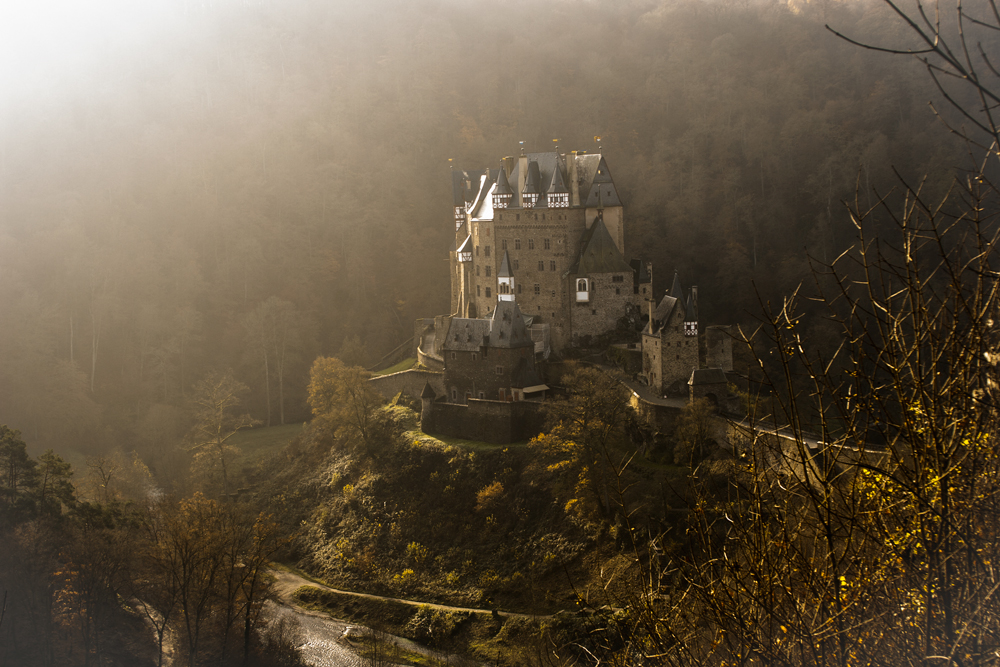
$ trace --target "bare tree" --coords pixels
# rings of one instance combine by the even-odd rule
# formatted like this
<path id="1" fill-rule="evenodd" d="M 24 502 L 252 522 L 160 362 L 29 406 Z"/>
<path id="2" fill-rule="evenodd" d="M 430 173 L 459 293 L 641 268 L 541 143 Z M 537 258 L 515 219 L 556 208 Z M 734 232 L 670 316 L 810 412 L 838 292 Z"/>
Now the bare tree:
<path id="1" fill-rule="evenodd" d="M 196 411 L 196 422 L 192 435 L 195 443 L 191 451 L 195 453 L 195 461 L 211 467 L 218 467 L 221 471 L 223 497 L 229 498 L 228 462 L 239 451 L 228 442 L 239 430 L 259 423 L 241 410 L 242 398 L 248 390 L 244 384 L 234 379 L 231 372 L 221 374 L 213 373 L 196 385 L 193 399 Z"/>

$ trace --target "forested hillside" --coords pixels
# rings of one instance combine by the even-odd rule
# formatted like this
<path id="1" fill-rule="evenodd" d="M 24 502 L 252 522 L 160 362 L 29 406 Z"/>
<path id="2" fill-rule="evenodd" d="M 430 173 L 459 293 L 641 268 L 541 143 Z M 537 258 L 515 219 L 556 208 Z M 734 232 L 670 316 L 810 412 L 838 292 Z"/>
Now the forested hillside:
<path id="1" fill-rule="evenodd" d="M 758 300 L 784 294 L 806 277 L 807 253 L 829 259 L 854 238 L 840 200 L 893 188 L 893 166 L 909 178 L 937 178 L 963 162 L 925 104 L 935 93 L 914 63 L 854 48 L 827 32 L 825 22 L 862 39 L 909 43 L 885 8 L 864 2 L 783 5 L 721 1 L 512 3 L 485 5 L 431 0 L 342 4 L 296 1 L 190 5 L 139 51 L 118 50 L 84 76 L 56 78 L 4 103 L 0 136 L 0 422 L 18 426 L 32 447 L 68 444 L 94 451 L 121 445 L 157 452 L 189 429 L 190 390 L 208 371 L 230 369 L 249 386 L 252 416 L 270 424 L 303 419 L 306 373 L 317 353 L 340 354 L 350 363 L 369 364 L 410 336 L 414 317 L 443 313 L 448 305 L 446 253 L 451 243 L 449 165 L 479 168 L 516 151 L 520 140 L 528 150 L 596 150 L 599 135 L 630 219 L 626 245 L 654 265 L 659 289 L 676 269 L 701 288 L 703 320 L 713 323 L 741 322 Z"/>

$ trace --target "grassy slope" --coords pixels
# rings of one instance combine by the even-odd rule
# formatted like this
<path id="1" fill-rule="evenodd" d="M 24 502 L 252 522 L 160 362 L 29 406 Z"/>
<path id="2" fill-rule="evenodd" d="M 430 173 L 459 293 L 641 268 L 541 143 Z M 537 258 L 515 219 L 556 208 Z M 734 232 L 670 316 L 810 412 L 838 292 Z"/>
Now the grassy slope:
<path id="1" fill-rule="evenodd" d="M 298 431 L 298 437 L 269 460 L 261 433 L 257 481 L 259 501 L 298 532 L 296 550 L 288 557 L 321 581 L 337 588 L 467 607 L 494 609 L 550 616 L 545 631 L 571 633 L 598 621 L 577 611 L 617 605 L 609 596 L 626 590 L 632 559 L 618 555 L 623 542 L 615 539 L 616 529 L 591 516 L 584 516 L 568 501 L 576 492 L 574 478 L 540 463 L 536 449 L 528 444 L 497 446 L 454 439 L 443 440 L 420 432 L 414 411 L 394 405 L 383 413 L 395 424 L 395 435 L 365 450 L 356 441 L 319 423 Z M 310 602 L 357 622 L 385 620 L 393 632 L 442 647 L 475 652 L 485 659 L 507 644 L 521 645 L 544 629 L 539 624 L 510 623 L 493 618 L 473 619 L 430 617 L 322 596 Z M 635 461 L 629 476 L 635 505 L 660 514 L 673 513 L 685 469 Z M 481 492 L 499 482 L 501 489 L 485 498 Z M 267 440 L 280 448 L 281 437 Z"/>

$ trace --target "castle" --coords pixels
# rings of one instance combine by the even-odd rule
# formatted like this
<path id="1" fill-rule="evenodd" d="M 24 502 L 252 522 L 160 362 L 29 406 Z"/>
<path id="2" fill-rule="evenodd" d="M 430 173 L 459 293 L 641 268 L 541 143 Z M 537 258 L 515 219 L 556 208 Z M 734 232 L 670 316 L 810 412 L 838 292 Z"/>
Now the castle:
<path id="1" fill-rule="evenodd" d="M 658 396 L 670 392 L 715 398 L 727 394 L 724 366 L 727 349 L 719 328 L 710 328 L 707 342 L 698 324 L 698 287 L 685 291 L 676 272 L 671 289 L 657 304 L 652 291 L 651 267 L 637 259 L 625 260 L 625 219 L 623 206 L 604 156 L 574 151 L 568 154 L 545 152 L 502 158 L 497 169 L 452 172 L 455 242 L 450 254 L 451 314 L 417 321 L 415 336 L 416 355 L 425 366 L 443 372 L 436 391 L 428 380 L 421 393 L 424 431 L 504 443 L 533 436 L 541 423 L 540 403 L 548 390 L 540 362 L 573 348 L 607 344 L 613 339 L 633 340 L 622 347 L 641 352 L 641 371 L 635 375 Z"/>
<path id="2" fill-rule="evenodd" d="M 623 206 L 603 155 L 574 152 L 565 155 L 554 152 L 528 154 L 503 159 L 498 168 L 479 171 L 453 171 L 455 245 L 450 256 L 451 278 L 451 313 L 460 318 L 489 317 L 498 300 L 516 300 L 522 313 L 528 318 L 533 338 L 557 352 L 614 330 L 630 307 L 637 314 L 651 294 L 650 278 L 641 261 L 625 261 Z"/>

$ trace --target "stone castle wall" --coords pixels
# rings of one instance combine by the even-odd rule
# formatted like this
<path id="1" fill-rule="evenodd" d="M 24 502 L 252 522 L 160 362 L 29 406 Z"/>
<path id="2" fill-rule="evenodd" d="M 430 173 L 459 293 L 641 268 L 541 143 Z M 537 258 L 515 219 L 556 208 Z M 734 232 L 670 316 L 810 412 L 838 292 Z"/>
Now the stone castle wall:
<path id="1" fill-rule="evenodd" d="M 445 392 L 444 376 L 443 372 L 412 369 L 391 374 L 371 378 L 368 383 L 385 398 L 391 399 L 401 392 L 414 398 L 419 398 L 426 382 L 429 382 L 438 396 L 443 396 Z"/>
<path id="2" fill-rule="evenodd" d="M 543 403 L 530 401 L 505 402 L 474 399 L 470 399 L 467 405 L 437 402 L 432 405 L 430 423 L 423 424 L 423 430 L 430 434 L 450 436 L 499 444 L 504 444 L 530 439 L 542 432 L 544 424 Z"/>
<path id="3" fill-rule="evenodd" d="M 572 329 L 575 341 L 584 336 L 598 336 L 614 329 L 619 319 L 625 314 L 627 305 L 633 303 L 637 300 L 633 292 L 633 275 L 630 271 L 617 274 L 598 274 L 587 276 L 590 280 L 590 302 L 576 303 L 575 286 L 570 296 Z M 613 281 L 616 275 L 621 277 L 621 281 Z"/>

